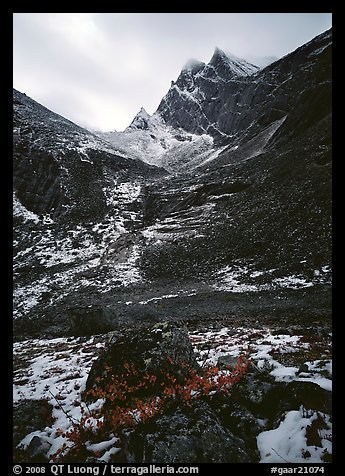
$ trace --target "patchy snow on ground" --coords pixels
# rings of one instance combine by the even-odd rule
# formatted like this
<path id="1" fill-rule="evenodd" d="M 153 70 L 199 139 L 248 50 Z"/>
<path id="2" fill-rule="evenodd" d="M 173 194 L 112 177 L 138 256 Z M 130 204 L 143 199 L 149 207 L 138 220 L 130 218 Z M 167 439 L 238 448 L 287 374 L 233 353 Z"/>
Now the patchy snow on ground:
<path id="1" fill-rule="evenodd" d="M 34 436 L 38 436 L 52 445 L 47 455 L 51 457 L 65 442 L 69 447 L 73 444 L 62 435 L 72 427 L 72 422 L 79 422 L 82 416 L 81 392 L 85 389 L 86 380 L 92 364 L 98 356 L 100 351 L 106 345 L 106 339 L 89 338 L 62 338 L 50 340 L 31 340 L 15 343 L 13 347 L 14 364 L 13 395 L 14 402 L 28 400 L 46 400 L 52 405 L 54 422 L 51 427 L 47 427 L 42 431 L 37 430 L 27 435 L 19 445 L 25 448 L 31 441 Z M 104 450 L 117 443 L 117 439 L 113 437 L 109 442 L 99 442 L 97 451 Z M 105 401 L 101 399 L 89 405 L 91 411 L 101 407 Z M 94 445 L 90 445 L 89 451 L 95 451 Z M 106 460 L 113 453 L 108 453 Z"/>
<path id="2" fill-rule="evenodd" d="M 121 155 L 121 152 L 103 138 L 102 139 L 96 134 L 89 134 L 81 133 L 76 135 L 74 143 L 66 143 L 64 147 L 77 151 L 85 156 L 85 160 L 81 158 L 81 160 L 93 163 L 92 161 L 88 160 L 88 150 L 96 150 L 112 154 L 116 154 Z"/>
<path id="3" fill-rule="evenodd" d="M 51 445 L 48 455 L 52 457 L 65 442 L 69 448 L 72 444 L 63 434 L 82 418 L 82 395 L 91 366 L 110 338 L 111 334 L 91 337 L 44 339 L 33 339 L 15 343 L 13 347 L 14 370 L 13 385 L 13 394 L 14 402 L 46 399 L 53 407 L 54 424 L 41 431 L 37 430 L 25 436 L 19 446 L 26 447 L 36 435 Z M 218 329 L 212 328 L 188 332 L 199 363 L 203 365 L 217 365 L 219 357 L 246 355 L 259 370 L 265 368 L 278 381 L 311 381 L 330 391 L 332 370 L 331 359 L 331 335 L 317 341 L 310 333 L 314 329 L 306 329 L 306 334 L 279 333 L 266 326 L 256 328 L 240 327 L 235 328 L 225 327 Z M 274 429 L 262 432 L 258 437 L 258 447 L 261 457 L 261 462 L 283 462 L 282 458 L 290 462 L 322 462 L 321 457 L 324 451 L 331 453 L 331 424 L 329 415 L 319 415 L 314 412 L 306 414 L 303 408 L 288 413 L 283 421 Z M 119 450 L 116 436 L 110 433 L 106 440 L 91 444 L 87 447 L 91 455 L 93 451 L 100 451 L 99 462 L 108 462 Z M 315 429 L 320 436 L 321 446 L 315 447 L 308 442 L 308 425 L 315 424 L 320 417 L 325 422 Z M 105 402 L 101 399 L 89 406 L 90 410 L 100 408 Z M 172 299 L 176 295 L 166 295 L 155 298 Z M 316 348 L 319 356 L 317 360 L 308 358 L 315 355 Z M 188 291 L 181 290 L 177 295 Z"/>
<path id="4" fill-rule="evenodd" d="M 313 286 L 313 282 L 309 281 L 305 278 L 298 276 L 294 275 L 290 275 L 283 278 L 277 278 L 272 281 L 272 284 L 283 288 L 292 288 L 305 287 L 309 287 Z"/>
<path id="5" fill-rule="evenodd" d="M 309 416 L 302 407 L 298 410 L 289 411 L 286 415 L 284 420 L 279 424 L 278 428 L 260 433 L 257 438 L 257 444 L 261 458 L 260 463 L 320 463 L 324 461 L 321 458 L 327 453 L 332 454 L 332 426 L 329 415 L 321 414 L 315 411 Z M 319 435 L 318 445 L 312 444 L 308 438 L 308 427 L 311 428 L 313 424 L 317 424 L 317 419 L 321 420 L 322 429 L 316 429 Z"/>
<path id="6" fill-rule="evenodd" d="M 304 335 L 276 334 L 269 327 L 253 328 L 224 328 L 217 330 L 211 329 L 207 330 L 190 332 L 190 337 L 200 365 L 219 365 L 219 358 L 229 356 L 236 358 L 242 355 L 246 355 L 257 369 L 267 369 L 277 382 L 306 381 L 313 383 L 328 391 L 332 390 L 331 333 L 326 338 L 317 340 L 311 334 L 309 339 Z M 325 459 L 332 454 L 332 428 L 330 416 L 313 411 L 308 412 L 302 408 L 288 412 L 277 428 L 260 433 L 257 438 L 257 443 L 261 458 L 260 463 L 324 463 Z M 315 350 L 319 355 L 319 359 L 311 361 L 307 359 L 309 355 L 315 355 Z M 311 330 L 305 329 L 307 334 Z"/>
<path id="7" fill-rule="evenodd" d="M 198 363 L 206 365 L 217 365 L 218 359 L 225 356 L 239 357 L 242 353 L 249 357 L 258 369 L 268 368 L 276 381 L 306 381 L 314 383 L 327 390 L 332 391 L 331 337 L 327 338 L 323 345 L 324 349 L 320 359 L 313 361 L 308 361 L 307 356 L 312 354 L 315 344 L 311 338 L 311 342 L 306 342 L 302 335 L 273 334 L 269 327 L 259 329 L 238 327 L 234 329 L 224 327 L 220 330 L 196 331 L 190 333 L 190 339 L 194 345 L 194 349 L 198 356 Z M 287 365 L 286 362 L 295 363 L 295 365 Z M 301 360 L 301 354 L 306 359 Z M 305 363 L 305 368 L 301 367 Z"/>
<path id="8" fill-rule="evenodd" d="M 183 290 L 179 290 L 177 294 L 162 295 L 150 298 L 147 300 L 143 301 L 139 301 L 140 306 L 141 305 L 145 305 L 151 302 L 154 302 L 167 299 L 172 299 L 180 297 L 186 297 L 193 296 L 197 294 L 196 290 L 187 291 Z"/>
<path id="9" fill-rule="evenodd" d="M 114 262 L 108 270 L 108 279 L 103 284 L 100 289 L 100 292 L 104 293 L 109 291 L 115 286 L 120 285 L 124 287 L 144 281 L 143 280 L 142 274 L 139 266 L 139 262 L 141 254 L 141 249 L 139 245 L 134 245 L 131 250 L 129 256 L 126 261 L 114 264 Z"/>
<path id="10" fill-rule="evenodd" d="M 101 270 L 101 277 L 97 278 L 102 264 L 102 258 L 111 244 L 116 242 L 120 235 L 128 233 L 131 227 L 142 220 L 141 193 L 141 184 L 137 182 L 119 182 L 113 177 L 108 177 L 108 186 L 104 191 L 107 203 L 110 208 L 108 213 L 101 222 L 88 223 L 68 229 L 61 236 L 55 224 L 44 217 L 39 217 L 25 209 L 14 195 L 14 214 L 25 222 L 32 222 L 35 226 L 28 232 L 30 236 L 30 241 L 25 234 L 17 236 L 14 245 L 14 259 L 13 263 L 14 283 L 14 318 L 19 318 L 34 310 L 36 304 L 43 303 L 41 299 L 59 301 L 69 292 L 77 290 L 81 286 L 96 285 L 103 293 L 111 289 L 115 286 L 126 286 L 140 282 L 142 278 L 138 265 L 141 252 L 138 244 L 131 249 L 126 261 Z M 31 268 L 33 272 L 30 280 L 21 281 L 23 268 Z M 35 268 L 40 269 L 39 273 L 35 272 Z"/>
<path id="11" fill-rule="evenodd" d="M 243 274 L 249 272 L 244 268 L 228 266 L 226 266 L 217 273 L 216 282 L 213 286 L 215 290 L 222 291 L 229 291 L 241 293 L 246 292 L 256 292 L 260 290 L 268 289 L 267 285 L 263 286 L 263 285 L 248 284 L 241 281 Z"/>
<path id="12" fill-rule="evenodd" d="M 103 191 L 106 197 L 107 205 L 112 206 L 118 206 L 124 204 L 128 204 L 134 202 L 139 196 L 141 192 L 141 184 L 134 182 L 123 182 L 119 183 L 113 178 L 113 184 L 103 188 Z"/>
<path id="13" fill-rule="evenodd" d="M 320 284 L 331 284 L 331 271 L 329 266 L 324 266 L 319 270 L 314 270 L 314 274 L 312 278 L 299 274 L 288 274 L 284 276 L 274 276 L 275 273 L 283 274 L 283 269 L 278 269 L 260 270 L 252 269 L 250 265 L 233 264 L 221 268 L 214 276 L 214 282 L 212 286 L 215 290 L 222 291 L 226 291 L 239 293 L 248 292 L 256 292 L 274 289 L 285 288 L 294 289 L 305 288 Z"/>
<path id="14" fill-rule="evenodd" d="M 33 278 L 25 284 L 18 284 L 15 280 L 13 293 L 14 307 L 13 316 L 16 318 L 23 316 L 32 309 L 35 305 L 41 301 L 42 297 L 45 293 L 51 293 L 52 289 L 60 290 L 55 297 L 55 301 L 61 299 L 69 288 L 74 289 L 81 285 L 81 279 L 76 279 L 80 273 L 95 266 L 95 260 L 99 263 L 100 256 L 106 244 L 96 244 L 92 235 L 89 231 L 80 227 L 73 231 L 73 236 L 62 239 L 63 240 L 54 239 L 52 230 L 48 229 L 45 234 L 38 238 L 34 245 L 16 253 L 13 266 L 14 276 L 16 276 L 17 269 L 21 267 L 23 262 L 29 257 L 32 261 L 33 267 L 38 266 L 43 269 L 39 278 Z M 78 242 L 78 247 L 73 246 L 73 242 Z"/>

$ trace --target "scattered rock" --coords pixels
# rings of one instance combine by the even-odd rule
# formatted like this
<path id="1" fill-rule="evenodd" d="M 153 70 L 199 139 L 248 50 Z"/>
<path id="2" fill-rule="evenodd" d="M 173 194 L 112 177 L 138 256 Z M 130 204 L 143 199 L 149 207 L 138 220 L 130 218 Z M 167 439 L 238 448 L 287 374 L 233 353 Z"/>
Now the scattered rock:
<path id="1" fill-rule="evenodd" d="M 219 417 L 224 427 L 243 440 L 246 446 L 246 452 L 251 454 L 251 461 L 253 462 L 260 459 L 257 450 L 256 437 L 262 430 L 262 428 L 253 414 L 247 409 L 238 405 L 232 405 L 232 408 L 228 408 L 226 413 L 219 415 Z"/>
<path id="2" fill-rule="evenodd" d="M 263 371 L 259 372 L 255 368 L 254 371 L 248 372 L 244 378 L 238 384 L 234 392 L 233 398 L 236 402 L 252 411 L 257 411 L 257 409 L 264 405 L 268 396 L 276 384 L 272 376 L 269 375 L 268 372 Z"/>
<path id="3" fill-rule="evenodd" d="M 124 233 L 118 237 L 115 241 L 110 244 L 102 257 L 101 262 L 105 263 L 109 261 L 115 263 L 120 263 L 126 261 L 130 255 L 131 251 L 137 240 L 137 236 L 133 233 Z"/>
<path id="4" fill-rule="evenodd" d="M 30 463 L 39 463 L 48 462 L 47 454 L 51 447 L 51 444 L 45 440 L 36 435 L 32 439 L 30 443 L 26 449 L 25 452 Z"/>
<path id="5" fill-rule="evenodd" d="M 218 358 L 217 365 L 220 369 L 223 369 L 228 367 L 233 368 L 235 368 L 238 361 L 238 357 L 234 357 L 229 355 L 223 355 Z"/>
<path id="6" fill-rule="evenodd" d="M 309 372 L 309 368 L 307 364 L 305 363 L 303 363 L 299 368 L 297 374 L 303 373 L 305 372 Z"/>

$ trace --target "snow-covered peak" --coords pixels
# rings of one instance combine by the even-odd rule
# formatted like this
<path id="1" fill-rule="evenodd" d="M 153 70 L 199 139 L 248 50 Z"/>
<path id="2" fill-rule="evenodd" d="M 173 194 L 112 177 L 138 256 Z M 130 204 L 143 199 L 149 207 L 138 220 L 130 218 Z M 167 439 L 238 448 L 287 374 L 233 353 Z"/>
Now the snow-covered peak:
<path id="1" fill-rule="evenodd" d="M 149 120 L 151 116 L 150 116 L 144 108 L 145 107 L 141 107 L 140 111 L 137 113 L 130 125 L 127 129 L 140 129 L 144 130 L 148 129 L 149 125 Z"/>
<path id="2" fill-rule="evenodd" d="M 261 68 L 248 62 L 247 61 L 232 54 L 226 53 L 222 50 L 220 48 L 216 47 L 212 57 L 209 63 L 209 65 L 215 68 L 220 66 L 224 66 L 228 69 L 234 74 L 238 76 L 247 76 L 252 74 L 256 72 Z"/>
<path id="3" fill-rule="evenodd" d="M 150 117 L 150 116 L 147 112 L 144 107 L 141 107 L 141 108 L 138 114 L 136 115 L 139 116 L 139 115 L 146 118 Z"/>

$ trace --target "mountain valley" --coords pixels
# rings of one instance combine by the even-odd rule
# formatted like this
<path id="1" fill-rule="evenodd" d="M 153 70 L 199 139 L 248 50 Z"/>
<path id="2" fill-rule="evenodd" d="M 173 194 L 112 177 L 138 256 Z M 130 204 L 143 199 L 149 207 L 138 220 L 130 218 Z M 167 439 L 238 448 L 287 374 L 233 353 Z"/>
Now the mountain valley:
<path id="1" fill-rule="evenodd" d="M 106 327 L 120 326 L 130 313 L 134 320 L 170 318 L 188 319 L 248 316 L 252 306 L 260 319 L 281 313 L 282 319 L 293 318 L 293 300 L 301 312 L 316 318 L 328 316 L 331 268 L 330 239 L 331 228 L 330 109 L 331 85 L 329 75 L 330 34 L 328 32 L 263 70 L 229 59 L 217 48 L 208 65 L 195 64 L 182 71 L 152 117 L 142 109 L 124 133 L 92 134 L 44 108 L 19 92 L 14 91 L 14 220 L 15 334 L 38 336 L 47 331 L 50 336 L 68 335 L 72 312 L 79 309 L 96 308 Z M 217 101 L 225 111 L 213 126 L 215 88 L 219 89 Z M 201 110 L 213 128 L 194 124 L 201 115 Z"/>
<path id="2" fill-rule="evenodd" d="M 142 108 L 124 132 L 91 132 L 51 111 L 17 90 L 13 90 L 13 219 L 14 338 L 16 418 L 21 421 L 21 406 L 40 399 L 53 406 L 57 424 L 31 434 L 51 444 L 42 461 L 49 459 L 62 442 L 58 427 L 69 428 L 62 406 L 74 413 L 80 405 L 80 388 L 85 388 L 88 370 L 109 341 L 139 339 L 146 333 L 154 339 L 166 328 L 177 325 L 186 330 L 182 340 L 190 338 L 201 368 L 208 359 L 213 365 L 251 350 L 257 374 L 250 373 L 245 389 L 250 393 L 245 411 L 240 400 L 229 421 L 221 414 L 223 401 L 200 403 L 195 413 L 172 414 L 178 433 L 184 417 L 192 429 L 195 416 L 204 412 L 214 434 L 222 434 L 224 448 L 230 447 L 228 430 L 219 432 L 220 421 L 234 432 L 243 462 L 282 462 L 266 452 L 265 432 L 273 431 L 288 410 L 306 426 L 318 418 L 312 412 L 307 423 L 302 408 L 312 389 L 320 402 L 308 408 L 324 413 L 325 436 L 315 452 L 309 444 L 310 462 L 327 461 L 330 450 L 329 392 L 331 388 L 332 192 L 332 30 L 328 31 L 263 69 L 216 49 L 208 65 L 192 59 L 185 65 L 152 116 Z M 151 446 L 151 428 L 145 425 L 126 439 L 125 457 L 116 446 L 101 462 L 160 462 L 168 450 Z M 255 393 L 256 386 L 262 390 L 262 401 L 267 405 L 269 395 L 279 395 L 283 387 L 290 390 L 294 404 L 279 406 L 279 418 L 260 405 Z M 25 452 L 31 440 L 17 422 L 16 444 Z M 255 414 L 255 429 L 247 442 L 236 419 L 239 415 L 252 428 Z M 138 452 L 144 438 L 154 458 L 148 461 Z M 65 378 L 53 375 L 58 365 L 72 376 Z M 156 420 L 157 439 L 165 416 Z M 180 331 L 171 330 L 172 342 L 176 344 Z M 57 391 L 66 395 L 60 400 L 48 395 Z M 39 395 L 42 374 L 48 383 Z M 293 462 L 303 462 L 309 456 L 296 456 Z M 169 433 L 167 441 L 175 441 Z"/>

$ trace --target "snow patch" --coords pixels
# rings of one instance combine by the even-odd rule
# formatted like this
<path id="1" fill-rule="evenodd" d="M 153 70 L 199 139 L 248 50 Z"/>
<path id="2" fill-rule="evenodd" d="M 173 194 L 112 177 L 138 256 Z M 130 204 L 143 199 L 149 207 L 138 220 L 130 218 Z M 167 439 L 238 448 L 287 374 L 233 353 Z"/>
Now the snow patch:
<path id="1" fill-rule="evenodd" d="M 140 125 L 145 119 L 145 129 L 131 125 L 124 132 L 109 132 L 101 135 L 116 148 L 123 157 L 138 159 L 150 164 L 164 167 L 168 170 L 175 170 L 179 171 L 180 166 L 186 166 L 186 157 L 194 159 L 193 166 L 197 165 L 209 155 L 215 153 L 215 149 L 212 149 L 213 139 L 210 135 L 206 134 L 199 135 L 187 133 L 185 130 L 173 128 L 167 125 L 159 113 L 156 112 L 151 116 L 140 117 Z"/>
<path id="2" fill-rule="evenodd" d="M 278 428 L 260 433 L 257 438 L 257 444 L 261 458 L 260 463 L 322 463 L 325 450 L 329 453 L 333 452 L 330 439 L 331 437 L 332 426 L 329 415 L 323 415 L 322 417 L 327 429 L 322 431 L 321 446 L 312 445 L 307 443 L 307 428 L 319 417 L 315 411 L 310 417 L 305 415 L 302 407 L 298 410 L 293 410 L 288 412 L 285 418 L 280 424 Z"/>
<path id="3" fill-rule="evenodd" d="M 116 206 L 133 203 L 140 196 L 141 190 L 141 185 L 136 182 L 123 182 L 119 183 L 114 179 L 112 184 L 106 187 L 102 188 L 106 198 L 106 202 L 108 206 Z"/>
<path id="4" fill-rule="evenodd" d="M 301 288 L 310 287 L 314 285 L 313 282 L 309 281 L 305 278 L 295 275 L 291 275 L 283 278 L 277 278 L 272 281 L 272 284 L 284 288 Z"/>
<path id="5" fill-rule="evenodd" d="M 277 269 L 261 270 L 250 269 L 250 266 L 233 264 L 223 267 L 215 274 L 214 279 L 216 281 L 212 286 L 215 290 L 241 293 L 244 292 L 256 292 L 265 290 L 282 288 L 295 289 L 311 287 L 318 284 L 330 284 L 330 270 L 328 266 L 321 267 L 321 270 L 315 270 L 313 278 L 308 277 L 301 274 L 292 274 L 281 277 L 275 277 L 271 275 L 276 272 L 282 273 L 282 270 Z"/>

